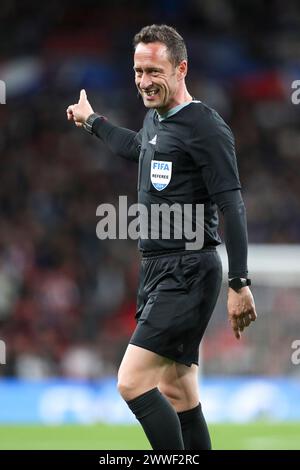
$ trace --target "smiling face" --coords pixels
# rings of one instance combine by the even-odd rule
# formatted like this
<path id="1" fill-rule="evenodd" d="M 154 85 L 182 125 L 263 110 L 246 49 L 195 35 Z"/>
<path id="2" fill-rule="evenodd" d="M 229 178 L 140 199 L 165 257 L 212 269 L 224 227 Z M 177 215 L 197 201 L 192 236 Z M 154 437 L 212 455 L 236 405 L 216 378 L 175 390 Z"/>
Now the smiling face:
<path id="1" fill-rule="evenodd" d="M 175 66 L 170 62 L 167 48 L 165 44 L 158 42 L 151 43 L 140 43 L 136 46 L 134 58 L 135 82 L 139 92 L 143 99 L 144 105 L 148 108 L 156 108 L 160 114 L 164 114 L 170 109 L 178 105 L 183 100 L 180 100 L 184 86 L 184 79 L 187 69 L 187 63 L 184 59 L 179 65 Z"/>

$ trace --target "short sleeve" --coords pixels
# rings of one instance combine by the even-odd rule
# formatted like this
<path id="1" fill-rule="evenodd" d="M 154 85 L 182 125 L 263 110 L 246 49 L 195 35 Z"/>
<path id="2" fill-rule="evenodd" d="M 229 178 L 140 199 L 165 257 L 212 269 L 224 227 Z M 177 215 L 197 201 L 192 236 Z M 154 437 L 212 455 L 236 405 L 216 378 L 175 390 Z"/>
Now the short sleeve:
<path id="1" fill-rule="evenodd" d="M 205 123 L 201 122 L 194 128 L 190 144 L 190 153 L 196 165 L 201 168 L 203 180 L 209 194 L 212 195 L 225 191 L 237 189 L 241 189 L 236 159 L 234 139 L 231 129 L 229 127 L 217 113 L 213 114 Z"/>

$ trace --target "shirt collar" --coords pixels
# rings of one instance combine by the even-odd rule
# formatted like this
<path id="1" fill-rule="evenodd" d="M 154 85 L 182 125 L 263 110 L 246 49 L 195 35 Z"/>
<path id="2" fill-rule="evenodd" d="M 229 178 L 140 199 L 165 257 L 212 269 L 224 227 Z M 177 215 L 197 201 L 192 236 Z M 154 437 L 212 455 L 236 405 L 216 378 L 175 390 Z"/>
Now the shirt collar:
<path id="1" fill-rule="evenodd" d="M 191 103 L 199 103 L 202 101 L 196 100 L 191 100 L 193 101 L 189 101 L 176 106 L 165 113 L 166 114 L 160 115 L 156 110 L 156 112 L 158 119 L 160 122 L 174 115 L 182 109 L 187 106 Z"/>

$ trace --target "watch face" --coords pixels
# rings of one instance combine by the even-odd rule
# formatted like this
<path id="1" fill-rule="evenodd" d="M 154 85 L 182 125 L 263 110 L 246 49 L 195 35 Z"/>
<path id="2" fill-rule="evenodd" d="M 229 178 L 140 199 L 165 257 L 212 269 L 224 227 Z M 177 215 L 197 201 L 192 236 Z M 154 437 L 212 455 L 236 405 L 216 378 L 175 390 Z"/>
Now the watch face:
<path id="1" fill-rule="evenodd" d="M 232 279 L 229 284 L 232 289 L 237 290 L 239 290 L 242 286 L 243 288 L 243 282 L 238 278 L 234 278 L 236 279 Z"/>
<path id="2" fill-rule="evenodd" d="M 234 278 L 229 281 L 229 287 L 237 291 L 238 290 L 246 286 L 252 285 L 251 284 L 251 279 L 247 278 Z"/>

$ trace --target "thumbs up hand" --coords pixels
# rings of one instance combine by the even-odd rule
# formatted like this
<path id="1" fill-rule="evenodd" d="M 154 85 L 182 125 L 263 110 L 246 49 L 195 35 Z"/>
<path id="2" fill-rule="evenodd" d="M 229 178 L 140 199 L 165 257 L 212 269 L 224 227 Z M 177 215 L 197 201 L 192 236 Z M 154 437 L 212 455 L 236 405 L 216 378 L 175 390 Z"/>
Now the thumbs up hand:
<path id="1" fill-rule="evenodd" d="M 80 95 L 79 100 L 77 104 L 70 105 L 67 109 L 67 116 L 68 120 L 72 120 L 76 123 L 74 124 L 78 127 L 81 127 L 85 122 L 89 115 L 90 115 L 94 112 L 87 98 L 86 92 L 83 88 L 80 93 Z"/>

